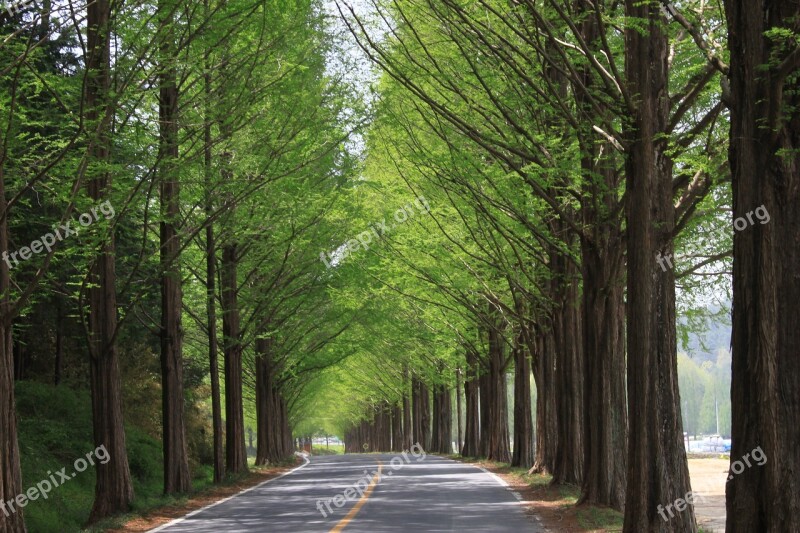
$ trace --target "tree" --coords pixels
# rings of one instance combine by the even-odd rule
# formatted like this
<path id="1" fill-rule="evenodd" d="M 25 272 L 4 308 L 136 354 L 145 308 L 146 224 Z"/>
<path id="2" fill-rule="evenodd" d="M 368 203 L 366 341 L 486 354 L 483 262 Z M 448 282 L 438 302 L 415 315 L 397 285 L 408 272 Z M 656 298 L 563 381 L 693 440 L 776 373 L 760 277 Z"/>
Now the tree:
<path id="1" fill-rule="evenodd" d="M 733 476 L 727 483 L 727 532 L 800 530 L 800 507 L 796 472 L 800 456 L 797 445 L 800 438 L 800 403 L 797 395 L 800 367 L 796 354 L 800 343 L 800 335 L 795 318 L 800 294 L 796 276 L 800 261 L 800 214 L 797 209 L 800 192 L 800 168 L 796 160 L 800 145 L 800 94 L 797 89 L 800 54 L 797 37 L 800 26 L 800 7 L 795 1 L 724 1 L 729 33 L 731 96 L 730 163 L 733 176 L 733 220 L 750 218 L 758 208 L 767 211 L 770 221 L 736 232 L 734 239 L 732 371 L 732 463 L 760 446 L 768 460 L 763 467 L 753 467 Z"/>
<path id="2" fill-rule="evenodd" d="M 121 401 L 120 371 L 116 341 L 117 331 L 117 312 L 114 234 L 110 232 L 97 251 L 87 279 L 89 307 L 88 325 L 92 405 L 95 443 L 97 447 L 104 446 L 111 458 L 104 464 L 98 464 L 94 503 L 90 517 L 90 523 L 127 510 L 134 496 L 128 464 Z M 88 185 L 88 196 L 97 203 L 110 198 L 110 175 L 105 166 L 109 163 L 113 106 L 111 99 L 110 52 L 110 31 L 111 5 L 108 0 L 98 0 L 87 5 L 87 43 L 88 51 L 85 101 L 86 117 L 91 133 L 88 158 L 92 167 Z"/>
<path id="3" fill-rule="evenodd" d="M 672 253 L 672 239 L 675 226 L 672 166 L 665 135 L 669 123 L 668 60 L 668 36 L 663 28 L 664 19 L 659 5 L 627 0 L 626 15 L 639 21 L 626 30 L 626 74 L 628 90 L 633 103 L 627 139 L 630 146 L 626 163 L 626 201 L 628 280 L 627 330 L 629 419 L 628 460 L 624 532 L 697 531 L 694 512 L 691 506 L 666 522 L 656 512 L 657 507 L 684 497 L 690 490 L 688 467 L 684 448 L 677 374 L 677 350 L 675 326 L 675 287 L 673 270 L 659 268 L 655 257 Z"/>

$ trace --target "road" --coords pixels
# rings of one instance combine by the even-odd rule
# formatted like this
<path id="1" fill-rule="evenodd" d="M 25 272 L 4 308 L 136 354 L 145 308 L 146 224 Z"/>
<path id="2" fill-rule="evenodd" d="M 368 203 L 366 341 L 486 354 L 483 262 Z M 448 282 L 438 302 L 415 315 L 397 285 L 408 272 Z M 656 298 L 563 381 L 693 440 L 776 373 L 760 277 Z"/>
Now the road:
<path id="1" fill-rule="evenodd" d="M 310 462 L 286 475 L 152 531 L 168 533 L 255 532 L 331 532 L 368 533 L 389 531 L 510 533 L 542 531 L 534 520 L 526 516 L 514 495 L 493 476 L 475 467 L 440 457 L 406 452 L 406 455 L 374 454 L 312 457 Z"/>

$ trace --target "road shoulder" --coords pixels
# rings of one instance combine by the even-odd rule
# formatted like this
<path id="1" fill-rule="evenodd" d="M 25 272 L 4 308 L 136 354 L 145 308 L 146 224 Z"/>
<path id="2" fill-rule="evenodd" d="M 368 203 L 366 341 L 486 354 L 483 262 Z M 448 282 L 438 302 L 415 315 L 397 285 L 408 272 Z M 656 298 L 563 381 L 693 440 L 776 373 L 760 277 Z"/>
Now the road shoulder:
<path id="1" fill-rule="evenodd" d="M 123 518 L 122 525 L 118 519 L 115 527 L 103 529 L 104 533 L 145 533 L 164 526 L 189 515 L 227 500 L 238 495 L 281 477 L 298 468 L 307 464 L 303 458 L 297 457 L 296 463 L 292 465 L 269 467 L 253 469 L 245 476 L 229 483 L 222 485 L 217 485 L 189 496 L 171 504 L 147 510 L 139 515 Z"/>

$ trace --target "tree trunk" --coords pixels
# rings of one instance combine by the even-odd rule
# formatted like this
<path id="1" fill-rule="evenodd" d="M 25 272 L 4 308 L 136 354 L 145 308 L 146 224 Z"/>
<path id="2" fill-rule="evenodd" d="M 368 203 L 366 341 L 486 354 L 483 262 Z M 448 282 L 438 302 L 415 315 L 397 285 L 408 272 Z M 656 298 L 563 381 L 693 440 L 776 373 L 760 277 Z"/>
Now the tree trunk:
<path id="1" fill-rule="evenodd" d="M 427 385 L 421 380 L 416 377 L 412 377 L 414 420 L 414 436 L 417 442 L 422 448 L 426 450 L 430 449 L 431 440 L 430 417 L 430 394 Z"/>
<path id="2" fill-rule="evenodd" d="M 9 266 L 6 261 L 0 261 L 0 502 L 6 502 L 23 493 L 21 475 L 15 404 L 14 365 L 12 343 Z M 9 253 L 8 220 L 8 210 L 5 193 L 4 172 L 0 156 L 0 256 Z M 0 531 L 11 533 L 22 533 L 26 531 L 22 508 L 15 513 L 0 513 Z"/>
<path id="3" fill-rule="evenodd" d="M 800 98 L 796 87 L 800 56 L 795 38 L 800 30 L 800 3 L 788 0 L 733 2 L 725 1 L 729 35 L 731 94 L 730 162 L 733 176 L 733 220 L 759 217 L 752 226 L 734 233 L 732 372 L 732 468 L 727 485 L 727 532 L 732 533 L 756 531 L 768 533 L 800 531 L 800 481 L 796 478 L 800 465 L 800 329 L 797 325 L 800 259 L 800 165 L 797 154 L 800 149 Z M 770 38 L 766 33 L 778 28 L 793 38 Z M 754 451 L 761 453 L 758 464 L 753 458 Z M 752 466 L 744 464 L 747 455 Z"/>
<path id="4" fill-rule="evenodd" d="M 403 444 L 405 439 L 403 433 L 403 421 L 402 419 L 403 415 L 401 406 L 397 403 L 395 403 L 392 408 L 391 418 L 392 428 L 392 451 L 397 452 L 403 451 Z"/>
<path id="5" fill-rule="evenodd" d="M 601 244 L 601 250 L 587 243 L 583 251 L 584 361 L 585 366 L 583 443 L 584 447 L 584 464 L 582 492 L 580 502 L 607 506 L 620 510 L 624 508 L 626 479 L 625 456 L 619 451 L 626 449 L 627 435 L 627 411 L 625 389 L 624 316 L 623 289 L 617 285 L 623 258 L 612 249 L 614 244 Z"/>
<path id="6" fill-rule="evenodd" d="M 256 357 L 255 361 L 256 371 L 256 400 L 257 448 L 255 465 L 260 466 L 267 465 L 274 457 L 276 421 L 278 416 L 277 409 L 274 400 L 273 382 L 270 369 L 271 345 L 271 338 L 258 338 L 255 345 Z"/>
<path id="7" fill-rule="evenodd" d="M 692 505 L 680 512 L 673 507 L 674 515 L 665 520 L 658 508 L 685 498 L 690 489 L 687 461 L 683 441 L 677 373 L 675 295 L 674 272 L 659 267 L 656 260 L 658 254 L 671 253 L 674 216 L 672 185 L 672 163 L 668 155 L 667 131 L 669 115 L 668 72 L 668 38 L 664 30 L 666 23 L 659 4 L 626 0 L 626 15 L 641 22 L 626 28 L 626 69 L 627 87 L 633 101 L 630 129 L 627 133 L 629 151 L 626 163 L 626 203 L 628 262 L 628 307 L 627 311 L 629 430 L 624 532 L 693 532 L 697 529 Z M 643 24 L 647 31 L 639 32 Z"/>
<path id="8" fill-rule="evenodd" d="M 555 449 L 559 444 L 555 387 L 555 343 L 551 325 L 549 321 L 539 326 L 536 338 L 534 369 L 534 379 L 537 393 L 536 410 L 536 442 L 534 464 L 529 473 L 552 474 L 555 469 Z"/>
<path id="9" fill-rule="evenodd" d="M 228 244 L 223 247 L 222 256 L 222 297 L 225 373 L 226 444 L 226 469 L 228 473 L 237 474 L 248 471 L 247 463 L 246 446 L 244 436 L 245 431 L 243 416 L 242 381 L 242 353 L 238 299 L 238 278 L 237 273 L 238 259 L 238 248 L 236 244 Z"/>
<path id="10" fill-rule="evenodd" d="M 510 462 L 510 448 L 508 418 L 508 407 L 506 373 L 506 365 L 507 359 L 505 353 L 501 330 L 503 326 L 499 325 L 489 328 L 489 362 L 488 389 L 487 452 L 486 456 L 488 460 L 500 462 Z"/>
<path id="11" fill-rule="evenodd" d="M 490 424 L 490 399 L 492 395 L 491 390 L 491 379 L 488 367 L 484 369 L 481 363 L 481 373 L 478 379 L 479 399 L 479 429 L 480 427 L 479 438 L 478 457 L 487 457 L 489 453 L 489 436 L 491 431 Z"/>
<path id="12" fill-rule="evenodd" d="M 179 184 L 177 174 L 177 164 L 179 156 L 178 123 L 178 92 L 174 45 L 171 41 L 172 25 L 171 6 L 160 0 L 158 6 L 161 28 L 161 42 L 159 48 L 161 62 L 159 75 L 160 93 L 159 103 L 160 149 L 159 181 L 161 208 L 160 237 L 161 293 L 161 328 L 160 332 L 161 350 L 163 457 L 164 467 L 164 494 L 184 493 L 191 490 L 191 479 L 189 470 L 184 411 L 182 342 L 183 331 L 181 326 L 182 306 L 182 296 L 180 260 L 181 245 L 178 233 L 180 213 Z"/>
<path id="13" fill-rule="evenodd" d="M 563 253 L 555 251 L 551 254 L 552 266 L 555 277 L 553 281 L 553 291 L 556 307 L 553 311 L 553 338 L 555 342 L 555 398 L 557 438 L 558 444 L 553 450 L 553 483 L 580 484 L 583 478 L 583 421 L 584 417 L 583 384 L 586 378 L 583 367 L 581 319 L 581 309 L 577 268 L 573 261 Z M 561 236 L 568 244 L 571 239 L 565 234 Z"/>
<path id="14" fill-rule="evenodd" d="M 462 412 L 461 379 L 462 372 L 460 368 L 458 368 L 456 374 L 456 385 L 455 390 L 457 422 L 457 440 L 456 447 L 459 452 L 462 448 L 463 442 L 463 427 Z"/>
<path id="15" fill-rule="evenodd" d="M 583 436 L 584 462 L 581 503 L 605 505 L 620 510 L 624 507 L 626 466 L 625 457 L 618 452 L 627 448 L 627 410 L 625 390 L 624 311 L 623 287 L 624 279 L 624 240 L 619 213 L 620 209 L 619 188 L 621 178 L 615 149 L 593 129 L 594 124 L 612 117 L 607 105 L 591 96 L 605 89 L 593 67 L 586 65 L 580 71 L 580 83 L 575 86 L 575 97 L 581 120 L 578 134 L 582 156 L 581 218 L 587 233 L 581 237 L 581 254 L 583 289 L 583 348 L 584 380 L 583 395 L 584 405 Z M 586 14 L 580 27 L 582 38 L 593 48 L 601 49 L 599 17 L 595 13 L 605 9 L 603 1 L 596 3 L 580 0 L 579 9 Z"/>
<path id="16" fill-rule="evenodd" d="M 469 347 L 466 356 L 467 365 L 466 376 L 464 383 L 465 407 L 465 426 L 464 441 L 461 451 L 461 455 L 465 457 L 476 457 L 480 454 L 479 449 L 481 439 L 480 434 L 479 393 L 478 362 L 477 354 Z"/>
<path id="17" fill-rule="evenodd" d="M 530 468 L 534 462 L 534 449 L 531 400 L 531 386 L 530 377 L 531 371 L 530 362 L 525 344 L 522 339 L 518 337 L 514 350 L 515 371 L 514 392 L 514 445 L 511 466 Z"/>
<path id="18" fill-rule="evenodd" d="M 213 221 L 214 209 L 214 196 L 212 146 L 212 110 L 211 64 L 207 53 L 205 58 L 204 91 L 205 118 L 204 123 L 204 169 L 206 204 L 205 202 L 206 226 L 206 303 L 211 393 L 214 468 L 213 483 L 220 483 L 225 476 L 225 468 L 223 442 L 223 429 L 221 407 L 221 392 L 219 374 L 216 299 L 216 247 Z M 204 1 L 206 16 L 208 13 L 208 0 Z"/>
<path id="19" fill-rule="evenodd" d="M 89 518 L 90 524 L 114 514 L 128 511 L 134 495 L 127 458 L 125 433 L 123 424 L 121 382 L 116 340 L 117 320 L 115 277 L 115 243 L 113 230 L 109 232 L 92 263 L 88 277 L 88 298 L 90 308 L 88 322 L 90 361 L 90 375 L 94 440 L 97 447 L 104 446 L 110 458 L 106 464 L 96 464 L 95 500 Z M 87 5 L 87 50 L 86 116 L 89 129 L 97 135 L 91 139 L 89 158 L 96 168 L 108 165 L 110 157 L 110 122 L 113 114 L 110 93 L 110 62 L 109 25 L 111 9 L 109 0 L 97 0 Z M 110 178 L 106 170 L 99 170 L 88 183 L 88 195 L 96 202 L 109 199 Z"/>
<path id="20" fill-rule="evenodd" d="M 450 392 L 445 385 L 441 384 L 434 385 L 433 402 L 433 432 L 430 452 L 448 455 L 453 453 L 451 440 L 452 426 L 452 409 L 451 405 Z"/>
<path id="21" fill-rule="evenodd" d="M 408 369 L 404 366 L 403 375 L 403 431 L 404 433 L 403 450 L 410 450 L 414 442 L 414 431 L 412 417 L 412 408 L 410 404 L 409 397 Z"/>

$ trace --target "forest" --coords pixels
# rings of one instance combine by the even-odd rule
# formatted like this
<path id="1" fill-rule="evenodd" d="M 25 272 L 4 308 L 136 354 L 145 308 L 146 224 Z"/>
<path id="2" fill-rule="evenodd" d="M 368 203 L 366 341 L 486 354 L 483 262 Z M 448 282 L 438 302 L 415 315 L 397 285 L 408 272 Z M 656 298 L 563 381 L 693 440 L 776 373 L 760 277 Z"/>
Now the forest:
<path id="1" fill-rule="evenodd" d="M 293 463 L 297 446 L 313 436 L 339 435 L 347 452 L 398 452 L 418 445 L 429 453 L 491 460 L 551 476 L 551 484 L 578 487 L 578 503 L 621 512 L 624 533 L 699 531 L 692 505 L 665 522 L 656 510 L 692 491 L 683 435 L 720 433 L 732 438 L 731 463 L 758 448 L 769 460 L 728 478 L 725 490 L 728 533 L 800 531 L 800 329 L 796 328 L 800 289 L 800 7 L 798 0 L 278 0 L 7 1 L 0 11 L 0 497 L 0 532 L 76 531 L 246 475 L 253 468 Z M 80 456 L 92 463 L 89 470 L 38 502 L 18 497 Z M 731 340 L 715 333 L 703 357 L 686 347 L 729 323 Z"/>

